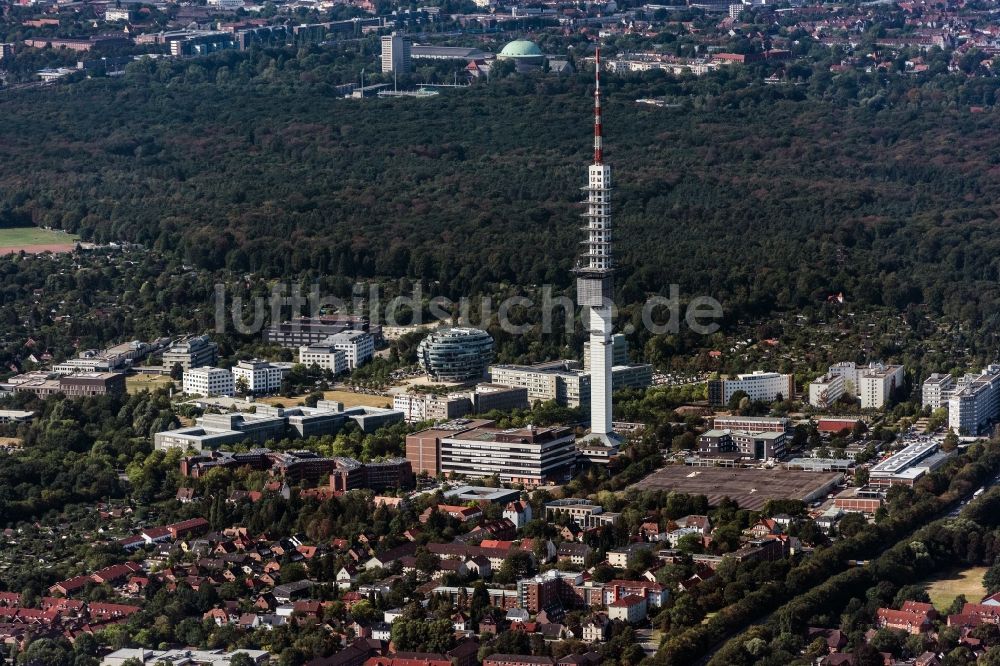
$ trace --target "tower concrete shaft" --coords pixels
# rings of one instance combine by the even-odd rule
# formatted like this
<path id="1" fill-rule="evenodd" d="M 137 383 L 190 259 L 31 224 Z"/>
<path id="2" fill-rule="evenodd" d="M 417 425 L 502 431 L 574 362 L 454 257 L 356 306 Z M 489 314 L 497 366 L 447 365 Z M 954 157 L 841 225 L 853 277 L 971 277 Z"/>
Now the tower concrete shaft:
<path id="1" fill-rule="evenodd" d="M 591 435 L 610 444 L 616 439 L 612 429 L 612 323 L 613 271 L 610 191 L 612 186 L 610 166 L 603 162 L 603 130 L 600 83 L 600 52 L 598 48 L 596 60 L 594 104 L 594 162 L 589 166 L 587 185 L 583 188 L 587 193 L 584 231 L 587 235 L 583 252 L 576 268 L 578 304 L 583 307 L 590 337 L 591 409 Z"/>

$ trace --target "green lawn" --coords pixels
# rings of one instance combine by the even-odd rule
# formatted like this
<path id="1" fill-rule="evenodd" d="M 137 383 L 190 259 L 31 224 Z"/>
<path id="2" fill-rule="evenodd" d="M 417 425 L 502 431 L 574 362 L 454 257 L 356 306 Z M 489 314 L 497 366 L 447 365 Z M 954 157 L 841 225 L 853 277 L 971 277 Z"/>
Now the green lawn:
<path id="1" fill-rule="evenodd" d="M 168 376 L 145 375 L 141 374 L 126 377 L 126 389 L 129 394 L 133 394 L 138 393 L 144 390 L 154 391 L 159 388 L 173 384 L 173 380 Z"/>
<path id="2" fill-rule="evenodd" d="M 51 231 L 35 227 L 19 227 L 17 228 L 0 228 L 0 248 L 36 245 L 62 244 L 73 243 L 78 240 L 78 236 L 58 231 Z"/>
<path id="3" fill-rule="evenodd" d="M 983 579 L 988 567 L 973 567 L 966 569 L 953 569 L 942 573 L 934 578 L 924 582 L 925 587 L 932 603 L 938 611 L 943 613 L 959 594 L 965 595 L 967 601 L 977 603 L 985 596 L 986 591 L 983 585 Z"/>

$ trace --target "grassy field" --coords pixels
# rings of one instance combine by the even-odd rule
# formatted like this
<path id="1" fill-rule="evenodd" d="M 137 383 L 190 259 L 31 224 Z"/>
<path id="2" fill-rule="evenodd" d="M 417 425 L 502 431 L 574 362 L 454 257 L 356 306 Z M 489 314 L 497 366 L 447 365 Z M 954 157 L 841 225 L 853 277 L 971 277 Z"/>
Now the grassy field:
<path id="1" fill-rule="evenodd" d="M 988 567 L 974 567 L 966 569 L 955 569 L 944 572 L 940 575 L 924 583 L 924 584 L 932 603 L 939 612 L 944 612 L 958 595 L 965 595 L 968 602 L 977 602 L 987 594 L 983 584 L 983 579 Z"/>
<path id="2" fill-rule="evenodd" d="M 154 391 L 158 388 L 172 384 L 173 380 L 168 376 L 144 375 L 143 374 L 126 377 L 126 389 L 129 394 L 133 394 L 138 393 L 144 390 Z"/>
<path id="3" fill-rule="evenodd" d="M 51 231 L 35 227 L 20 227 L 18 228 L 0 228 L 0 248 L 40 245 L 54 245 L 71 244 L 78 240 L 78 236 L 58 231 Z"/>
<path id="4" fill-rule="evenodd" d="M 347 391 L 332 390 L 324 392 L 325 399 L 337 401 L 343 403 L 345 407 L 365 406 L 380 407 L 391 407 L 392 403 L 391 398 Z M 278 396 L 261 398 L 257 401 L 271 405 L 280 404 L 287 407 L 293 406 L 305 400 L 306 395 L 302 395 L 289 398 Z"/>

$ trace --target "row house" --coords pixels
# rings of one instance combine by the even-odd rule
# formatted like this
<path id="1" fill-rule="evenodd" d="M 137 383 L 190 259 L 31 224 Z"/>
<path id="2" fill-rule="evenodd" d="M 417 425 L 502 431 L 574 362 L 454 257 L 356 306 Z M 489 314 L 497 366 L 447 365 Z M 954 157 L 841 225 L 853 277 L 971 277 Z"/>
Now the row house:
<path id="1" fill-rule="evenodd" d="M 936 612 L 930 604 L 920 604 L 916 602 L 909 602 L 902 609 L 880 608 L 876 611 L 876 623 L 878 627 L 904 631 L 910 634 L 920 634 L 928 632 L 932 627 L 932 620 L 937 616 Z"/>

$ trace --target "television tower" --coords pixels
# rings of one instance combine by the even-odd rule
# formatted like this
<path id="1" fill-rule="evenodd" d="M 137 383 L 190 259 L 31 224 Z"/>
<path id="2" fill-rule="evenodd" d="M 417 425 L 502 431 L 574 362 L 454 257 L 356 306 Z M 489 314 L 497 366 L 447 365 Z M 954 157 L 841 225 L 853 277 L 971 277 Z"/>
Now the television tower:
<path id="1" fill-rule="evenodd" d="M 613 354 L 611 334 L 612 321 L 611 306 L 613 296 L 610 193 L 611 185 L 611 167 L 603 162 L 601 94 L 600 89 L 600 51 L 598 47 L 595 62 L 594 122 L 594 159 L 588 170 L 586 211 L 583 215 L 587 223 L 582 229 L 587 232 L 587 240 L 582 242 L 585 248 L 576 267 L 578 305 L 584 308 L 584 313 L 589 331 L 591 433 L 587 440 L 596 439 L 608 446 L 617 446 L 619 439 L 612 429 L 612 364 Z"/>

